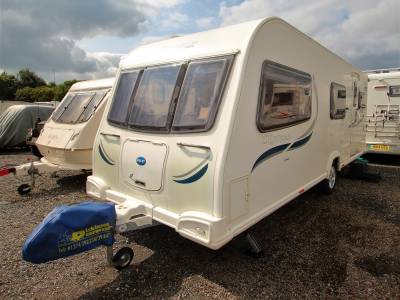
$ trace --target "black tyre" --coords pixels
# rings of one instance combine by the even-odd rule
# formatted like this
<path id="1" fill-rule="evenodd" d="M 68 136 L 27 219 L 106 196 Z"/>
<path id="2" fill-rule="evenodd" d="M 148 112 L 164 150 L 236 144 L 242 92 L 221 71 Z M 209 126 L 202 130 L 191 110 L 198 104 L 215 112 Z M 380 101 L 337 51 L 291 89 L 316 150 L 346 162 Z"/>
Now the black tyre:
<path id="1" fill-rule="evenodd" d="M 129 266 L 134 256 L 134 253 L 132 249 L 128 247 L 123 247 L 114 255 L 112 260 L 113 264 L 114 267 L 119 271 Z"/>
<path id="2" fill-rule="evenodd" d="M 40 152 L 38 148 L 35 146 L 31 146 L 30 148 L 33 155 L 34 155 L 39 158 L 42 158 L 43 156 Z"/>
<path id="3" fill-rule="evenodd" d="M 321 193 L 328 195 L 332 193 L 335 188 L 337 179 L 337 171 L 334 165 L 332 165 L 329 172 L 328 178 L 323 180 L 319 185 L 319 189 Z"/>
<path id="4" fill-rule="evenodd" d="M 31 186 L 28 184 L 22 184 L 17 188 L 17 193 L 18 191 L 19 195 L 23 196 L 28 195 L 31 191 Z"/>

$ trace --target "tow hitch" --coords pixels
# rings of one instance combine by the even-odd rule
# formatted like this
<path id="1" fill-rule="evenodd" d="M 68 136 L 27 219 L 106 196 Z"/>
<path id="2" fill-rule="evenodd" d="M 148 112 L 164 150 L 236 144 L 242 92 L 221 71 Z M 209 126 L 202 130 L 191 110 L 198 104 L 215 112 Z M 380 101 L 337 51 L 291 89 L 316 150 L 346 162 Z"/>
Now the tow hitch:
<path id="1" fill-rule="evenodd" d="M 33 231 L 26 240 L 23 246 L 22 252 L 24 260 L 36 264 L 44 263 L 66 257 L 72 256 L 102 246 L 106 246 L 106 254 L 108 266 L 121 270 L 129 266 L 134 256 L 133 250 L 128 247 L 123 247 L 113 255 L 113 245 L 115 240 L 114 236 L 118 231 L 116 209 L 114 203 L 105 203 L 89 201 L 73 205 L 64 205 L 56 207 Z"/>

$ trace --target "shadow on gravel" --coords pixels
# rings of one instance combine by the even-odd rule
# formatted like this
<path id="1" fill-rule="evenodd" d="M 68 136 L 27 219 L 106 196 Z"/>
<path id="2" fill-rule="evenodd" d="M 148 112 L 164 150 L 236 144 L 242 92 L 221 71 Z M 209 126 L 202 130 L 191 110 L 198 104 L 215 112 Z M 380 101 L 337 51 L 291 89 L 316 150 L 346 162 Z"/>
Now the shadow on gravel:
<path id="1" fill-rule="evenodd" d="M 46 180 L 53 181 L 57 184 L 51 188 L 45 188 L 41 187 L 39 179 L 36 184 L 36 187 L 32 189 L 32 192 L 26 197 L 22 196 L 25 200 L 33 197 L 36 198 L 40 198 L 41 196 L 49 194 L 57 196 L 58 195 L 65 195 L 69 193 L 80 192 L 85 193 L 86 181 L 88 175 L 83 173 L 71 175 L 66 175 L 61 172 L 57 177 L 47 176 Z M 29 179 L 27 176 L 25 181 L 21 180 L 20 182 L 22 183 L 24 182 L 29 183 Z M 42 178 L 38 178 L 43 181 L 43 176 Z"/>
<path id="2" fill-rule="evenodd" d="M 366 159 L 371 163 L 383 165 L 398 166 L 400 166 L 400 155 L 389 155 L 381 154 L 369 153 L 362 156 Z"/>
<path id="3" fill-rule="evenodd" d="M 9 155 L 26 154 L 32 154 L 33 157 L 33 155 L 28 147 L 21 147 L 23 148 L 6 149 L 1 149 L 0 151 L 0 155 Z"/>
<path id="4" fill-rule="evenodd" d="M 88 175 L 84 173 L 79 173 L 81 174 L 63 176 L 62 174 L 57 177 L 53 178 L 53 180 L 56 180 L 57 184 L 62 187 L 65 188 L 75 188 L 83 186 L 86 184 L 86 180 Z"/>
<path id="5" fill-rule="evenodd" d="M 395 257 L 384 255 L 379 256 L 372 256 L 364 257 L 360 259 L 355 262 L 356 266 L 365 270 L 371 274 L 376 277 L 393 274 L 400 274 L 400 257 Z"/>
<path id="6" fill-rule="evenodd" d="M 333 295 L 346 278 L 346 253 L 341 249 L 340 240 L 346 239 L 344 235 L 349 226 L 346 216 L 334 215 L 326 206 L 328 198 L 308 192 L 252 227 L 251 231 L 263 247 L 265 254 L 262 258 L 257 259 L 244 255 L 247 245 L 242 234 L 218 251 L 210 250 L 181 237 L 172 229 L 161 226 L 130 234 L 128 239 L 153 250 L 154 254 L 146 260 L 121 272 L 114 281 L 83 296 L 81 299 L 146 297 L 153 298 L 167 298 L 176 295 L 188 277 L 199 276 L 219 285 L 227 292 L 241 298 L 262 298 L 273 295 L 275 297 L 293 295 L 310 296 L 310 290 L 318 291 Z M 195 290 L 194 295 L 180 295 L 185 297 L 203 298 L 207 297 L 207 290 L 201 290 L 199 283 L 190 288 Z M 288 281 L 294 284 L 288 286 Z"/>

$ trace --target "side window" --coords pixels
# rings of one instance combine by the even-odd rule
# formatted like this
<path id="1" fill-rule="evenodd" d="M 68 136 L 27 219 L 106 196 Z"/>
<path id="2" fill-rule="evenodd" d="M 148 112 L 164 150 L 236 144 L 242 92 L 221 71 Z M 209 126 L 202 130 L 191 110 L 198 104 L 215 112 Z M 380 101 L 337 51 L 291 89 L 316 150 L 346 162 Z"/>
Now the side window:
<path id="1" fill-rule="evenodd" d="M 389 96 L 392 97 L 400 97 L 400 85 L 397 85 L 393 86 L 389 86 Z"/>
<path id="2" fill-rule="evenodd" d="M 330 118 L 333 119 L 344 119 L 346 114 L 346 90 L 345 86 L 335 83 L 331 83 L 330 92 Z"/>
<path id="3" fill-rule="evenodd" d="M 259 101 L 257 121 L 257 126 L 261 132 L 285 127 L 306 121 L 311 117 L 311 76 L 304 72 L 279 64 L 269 61 L 264 61 L 262 68 L 261 80 L 259 94 Z"/>

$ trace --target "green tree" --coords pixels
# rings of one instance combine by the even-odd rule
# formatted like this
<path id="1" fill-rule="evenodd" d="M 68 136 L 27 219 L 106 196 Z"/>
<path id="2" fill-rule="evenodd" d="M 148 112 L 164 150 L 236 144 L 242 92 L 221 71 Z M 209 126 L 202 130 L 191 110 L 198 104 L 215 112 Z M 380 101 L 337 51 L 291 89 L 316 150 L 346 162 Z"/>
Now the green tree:
<path id="1" fill-rule="evenodd" d="M 33 88 L 41 86 L 46 86 L 46 84 L 45 80 L 40 77 L 34 72 L 26 68 L 27 69 L 22 69 L 17 73 L 18 84 L 20 88 L 29 87 Z"/>
<path id="2" fill-rule="evenodd" d="M 29 87 L 25 87 L 17 90 L 15 94 L 15 99 L 19 101 L 24 101 L 31 102 L 35 101 L 33 99 L 33 88 Z"/>
<path id="3" fill-rule="evenodd" d="M 19 101 L 34 102 L 44 102 L 53 101 L 55 97 L 55 87 L 41 86 L 39 87 L 33 88 L 29 87 L 25 87 L 17 90 L 15 98 Z"/>
<path id="4" fill-rule="evenodd" d="M 0 75 L 0 100 L 10 100 L 14 99 L 16 90 L 17 90 L 18 84 L 16 77 L 3 71 Z"/>

